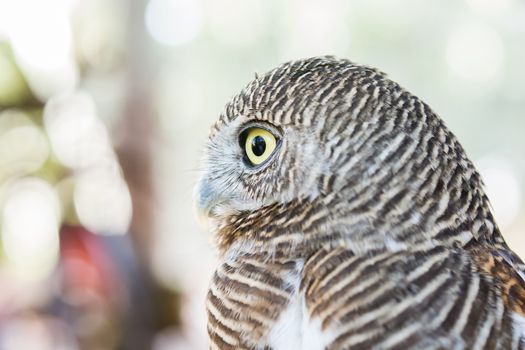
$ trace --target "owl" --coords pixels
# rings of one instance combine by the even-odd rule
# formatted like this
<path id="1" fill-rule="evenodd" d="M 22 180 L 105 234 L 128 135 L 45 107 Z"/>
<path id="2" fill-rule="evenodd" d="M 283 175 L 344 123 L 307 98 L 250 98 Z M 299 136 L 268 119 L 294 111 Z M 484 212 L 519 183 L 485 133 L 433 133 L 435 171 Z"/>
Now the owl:
<path id="1" fill-rule="evenodd" d="M 212 277 L 206 302 L 210 349 L 310 350 L 337 349 L 525 349 L 525 268 L 519 257 L 508 248 L 496 224 L 480 176 L 458 141 L 429 106 L 376 69 L 332 57 L 317 57 L 286 63 L 255 79 L 230 101 L 211 130 L 205 153 L 202 175 L 197 188 L 197 208 L 207 219 L 218 250 L 219 263 Z"/>

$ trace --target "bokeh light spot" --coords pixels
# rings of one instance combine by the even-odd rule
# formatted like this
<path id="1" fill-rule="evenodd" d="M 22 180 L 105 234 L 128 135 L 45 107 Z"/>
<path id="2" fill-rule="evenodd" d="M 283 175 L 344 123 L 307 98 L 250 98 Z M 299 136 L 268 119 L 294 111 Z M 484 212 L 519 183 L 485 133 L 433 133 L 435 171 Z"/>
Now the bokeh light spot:
<path id="1" fill-rule="evenodd" d="M 499 75 L 502 69 L 504 53 L 500 35 L 489 26 L 478 24 L 470 23 L 464 25 L 459 28 L 450 36 L 447 48 L 447 60 L 452 71 L 460 77 L 467 80 L 479 82 L 488 82 L 496 79 Z"/>
<path id="2" fill-rule="evenodd" d="M 110 167 L 111 168 L 100 168 L 84 172 L 78 176 L 74 191 L 74 201 L 76 210 L 81 223 L 86 227 L 92 231 L 101 234 L 125 234 L 130 226 L 132 212 L 131 197 L 127 185 L 121 176 L 119 169 Z"/>
<path id="3" fill-rule="evenodd" d="M 51 272 L 55 265 L 58 257 L 59 242 L 58 235 L 58 227 L 61 216 L 58 198 L 53 188 L 45 181 L 35 178 L 29 178 L 18 181 L 9 189 L 2 213 L 2 241 L 8 268 L 19 278 L 33 280 L 44 278 Z"/>
<path id="4" fill-rule="evenodd" d="M 73 94 L 64 95 L 51 99 L 46 106 L 44 113 L 44 122 L 54 151 L 56 156 L 61 163 L 72 168 L 84 168 L 99 163 L 112 162 L 114 157 L 111 145 L 105 127 L 96 115 L 95 104 L 91 97 L 87 94 L 82 92 L 77 92 Z"/>
<path id="5" fill-rule="evenodd" d="M 41 100 L 46 100 L 51 96 L 56 93 L 71 89 L 75 86 L 78 78 L 77 68 L 73 60 L 72 45 L 72 34 L 67 11 L 60 0 L 43 1 L 35 0 L 19 0 L 10 2 L 10 6 L 5 9 L 6 13 L 2 17 L 4 28 L 11 43 L 16 58 L 20 68 L 24 73 L 32 89 Z"/>
<path id="6" fill-rule="evenodd" d="M 477 11 L 486 15 L 500 15 L 504 13 L 510 9 L 512 5 L 512 0 L 465 0 L 468 4 L 473 10 Z"/>
<path id="7" fill-rule="evenodd" d="M 145 20 L 147 29 L 150 35 L 159 43 L 170 46 L 174 46 L 186 44 L 196 37 L 200 29 L 202 21 L 202 15 L 199 1 L 193 0 L 151 0 L 147 6 L 145 14 Z"/>

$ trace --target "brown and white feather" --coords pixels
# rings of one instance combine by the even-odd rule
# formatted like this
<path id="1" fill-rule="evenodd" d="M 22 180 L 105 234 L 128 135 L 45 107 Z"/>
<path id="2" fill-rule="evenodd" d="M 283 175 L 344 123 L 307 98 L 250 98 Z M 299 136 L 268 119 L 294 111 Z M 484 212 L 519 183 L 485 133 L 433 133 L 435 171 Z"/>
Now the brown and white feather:
<path id="1" fill-rule="evenodd" d="M 210 133 L 199 193 L 203 198 L 219 252 L 220 261 L 211 283 L 207 301 L 209 320 L 208 329 L 213 349 L 525 349 L 525 288 L 523 263 L 507 246 L 494 220 L 481 178 L 456 138 L 426 104 L 375 69 L 332 57 L 319 57 L 287 63 L 257 78 L 230 101 Z M 239 132 L 245 125 L 263 125 L 279 134 L 280 144 L 271 159 L 262 167 L 250 170 L 242 160 L 243 151 L 239 144 Z"/>

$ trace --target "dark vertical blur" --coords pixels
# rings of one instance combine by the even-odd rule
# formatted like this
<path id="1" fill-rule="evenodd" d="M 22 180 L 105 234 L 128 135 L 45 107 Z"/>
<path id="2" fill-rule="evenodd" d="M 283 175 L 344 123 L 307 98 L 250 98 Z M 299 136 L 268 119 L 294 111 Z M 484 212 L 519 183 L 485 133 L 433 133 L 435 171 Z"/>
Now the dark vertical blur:
<path id="1" fill-rule="evenodd" d="M 116 148 L 125 177 L 130 189 L 133 205 L 133 215 L 131 223 L 132 236 L 140 250 L 143 259 L 147 260 L 150 255 L 150 242 L 155 228 L 154 224 L 155 220 L 153 172 L 153 154 L 155 136 L 157 133 L 158 123 L 152 103 L 152 93 L 154 89 L 153 50 L 144 27 L 144 13 L 145 1 L 137 0 L 129 2 L 126 31 L 125 80 L 125 103 L 119 124 L 115 127 L 116 137 Z"/>

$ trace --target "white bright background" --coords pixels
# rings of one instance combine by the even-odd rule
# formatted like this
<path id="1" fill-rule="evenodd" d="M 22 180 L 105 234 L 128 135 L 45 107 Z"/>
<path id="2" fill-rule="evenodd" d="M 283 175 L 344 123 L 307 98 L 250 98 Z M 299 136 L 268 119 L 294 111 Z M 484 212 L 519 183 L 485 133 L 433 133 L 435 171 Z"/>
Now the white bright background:
<path id="1" fill-rule="evenodd" d="M 197 225 L 192 208 L 192 191 L 197 178 L 198 159 L 210 125 L 218 115 L 226 101 L 255 76 L 287 60 L 317 55 L 335 55 L 378 67 L 430 105 L 457 136 L 482 173 L 499 224 L 508 242 L 521 256 L 525 256 L 525 137 L 525 88 L 525 3 L 518 0 L 417 1 L 413 0 L 330 0 L 324 1 L 302 0 L 151 0 L 132 3 L 142 8 L 135 30 L 146 34 L 136 39 L 143 48 L 144 78 L 150 88 L 154 118 L 159 124 L 153 150 L 156 222 L 151 237 L 151 269 L 156 279 L 170 288 L 183 290 L 183 332 L 164 332 L 156 338 L 157 349 L 204 349 L 204 295 L 215 257 L 208 235 Z M 126 232 L 131 217 L 131 198 L 117 166 L 111 143 L 123 103 L 122 92 L 127 85 L 122 72 L 131 59 L 128 47 L 133 38 L 126 38 L 127 13 L 132 2 L 100 0 L 0 0 L 0 35 L 11 44 L 16 60 L 32 91 L 46 106 L 44 112 L 44 130 L 50 141 L 51 151 L 42 151 L 42 132 L 32 126 L 23 115 L 11 116 L 21 126 L 15 131 L 35 143 L 28 166 L 37 167 L 52 150 L 60 162 L 79 171 L 74 202 L 80 222 L 96 231 Z M 52 267 L 56 258 L 56 233 L 61 212 L 55 210 L 56 190 L 35 179 L 12 186 L 3 209 L 3 248 L 11 262 L 21 261 L 26 255 L 39 253 L 38 245 L 27 245 L 13 238 L 13 231 L 30 232 L 29 224 L 17 224 L 21 212 L 38 212 L 33 219 L 47 227 L 38 238 L 48 249 L 41 251 L 44 270 Z M 0 143 L 24 151 L 18 136 L 1 134 Z M 7 64 L 0 58 L 0 91 L 17 89 L 1 71 Z M 100 212 L 100 197 L 106 195 L 114 199 L 111 215 Z M 0 163 L 13 155 L 0 146 Z M 19 271 L 25 273 L 29 270 L 24 264 Z"/>

